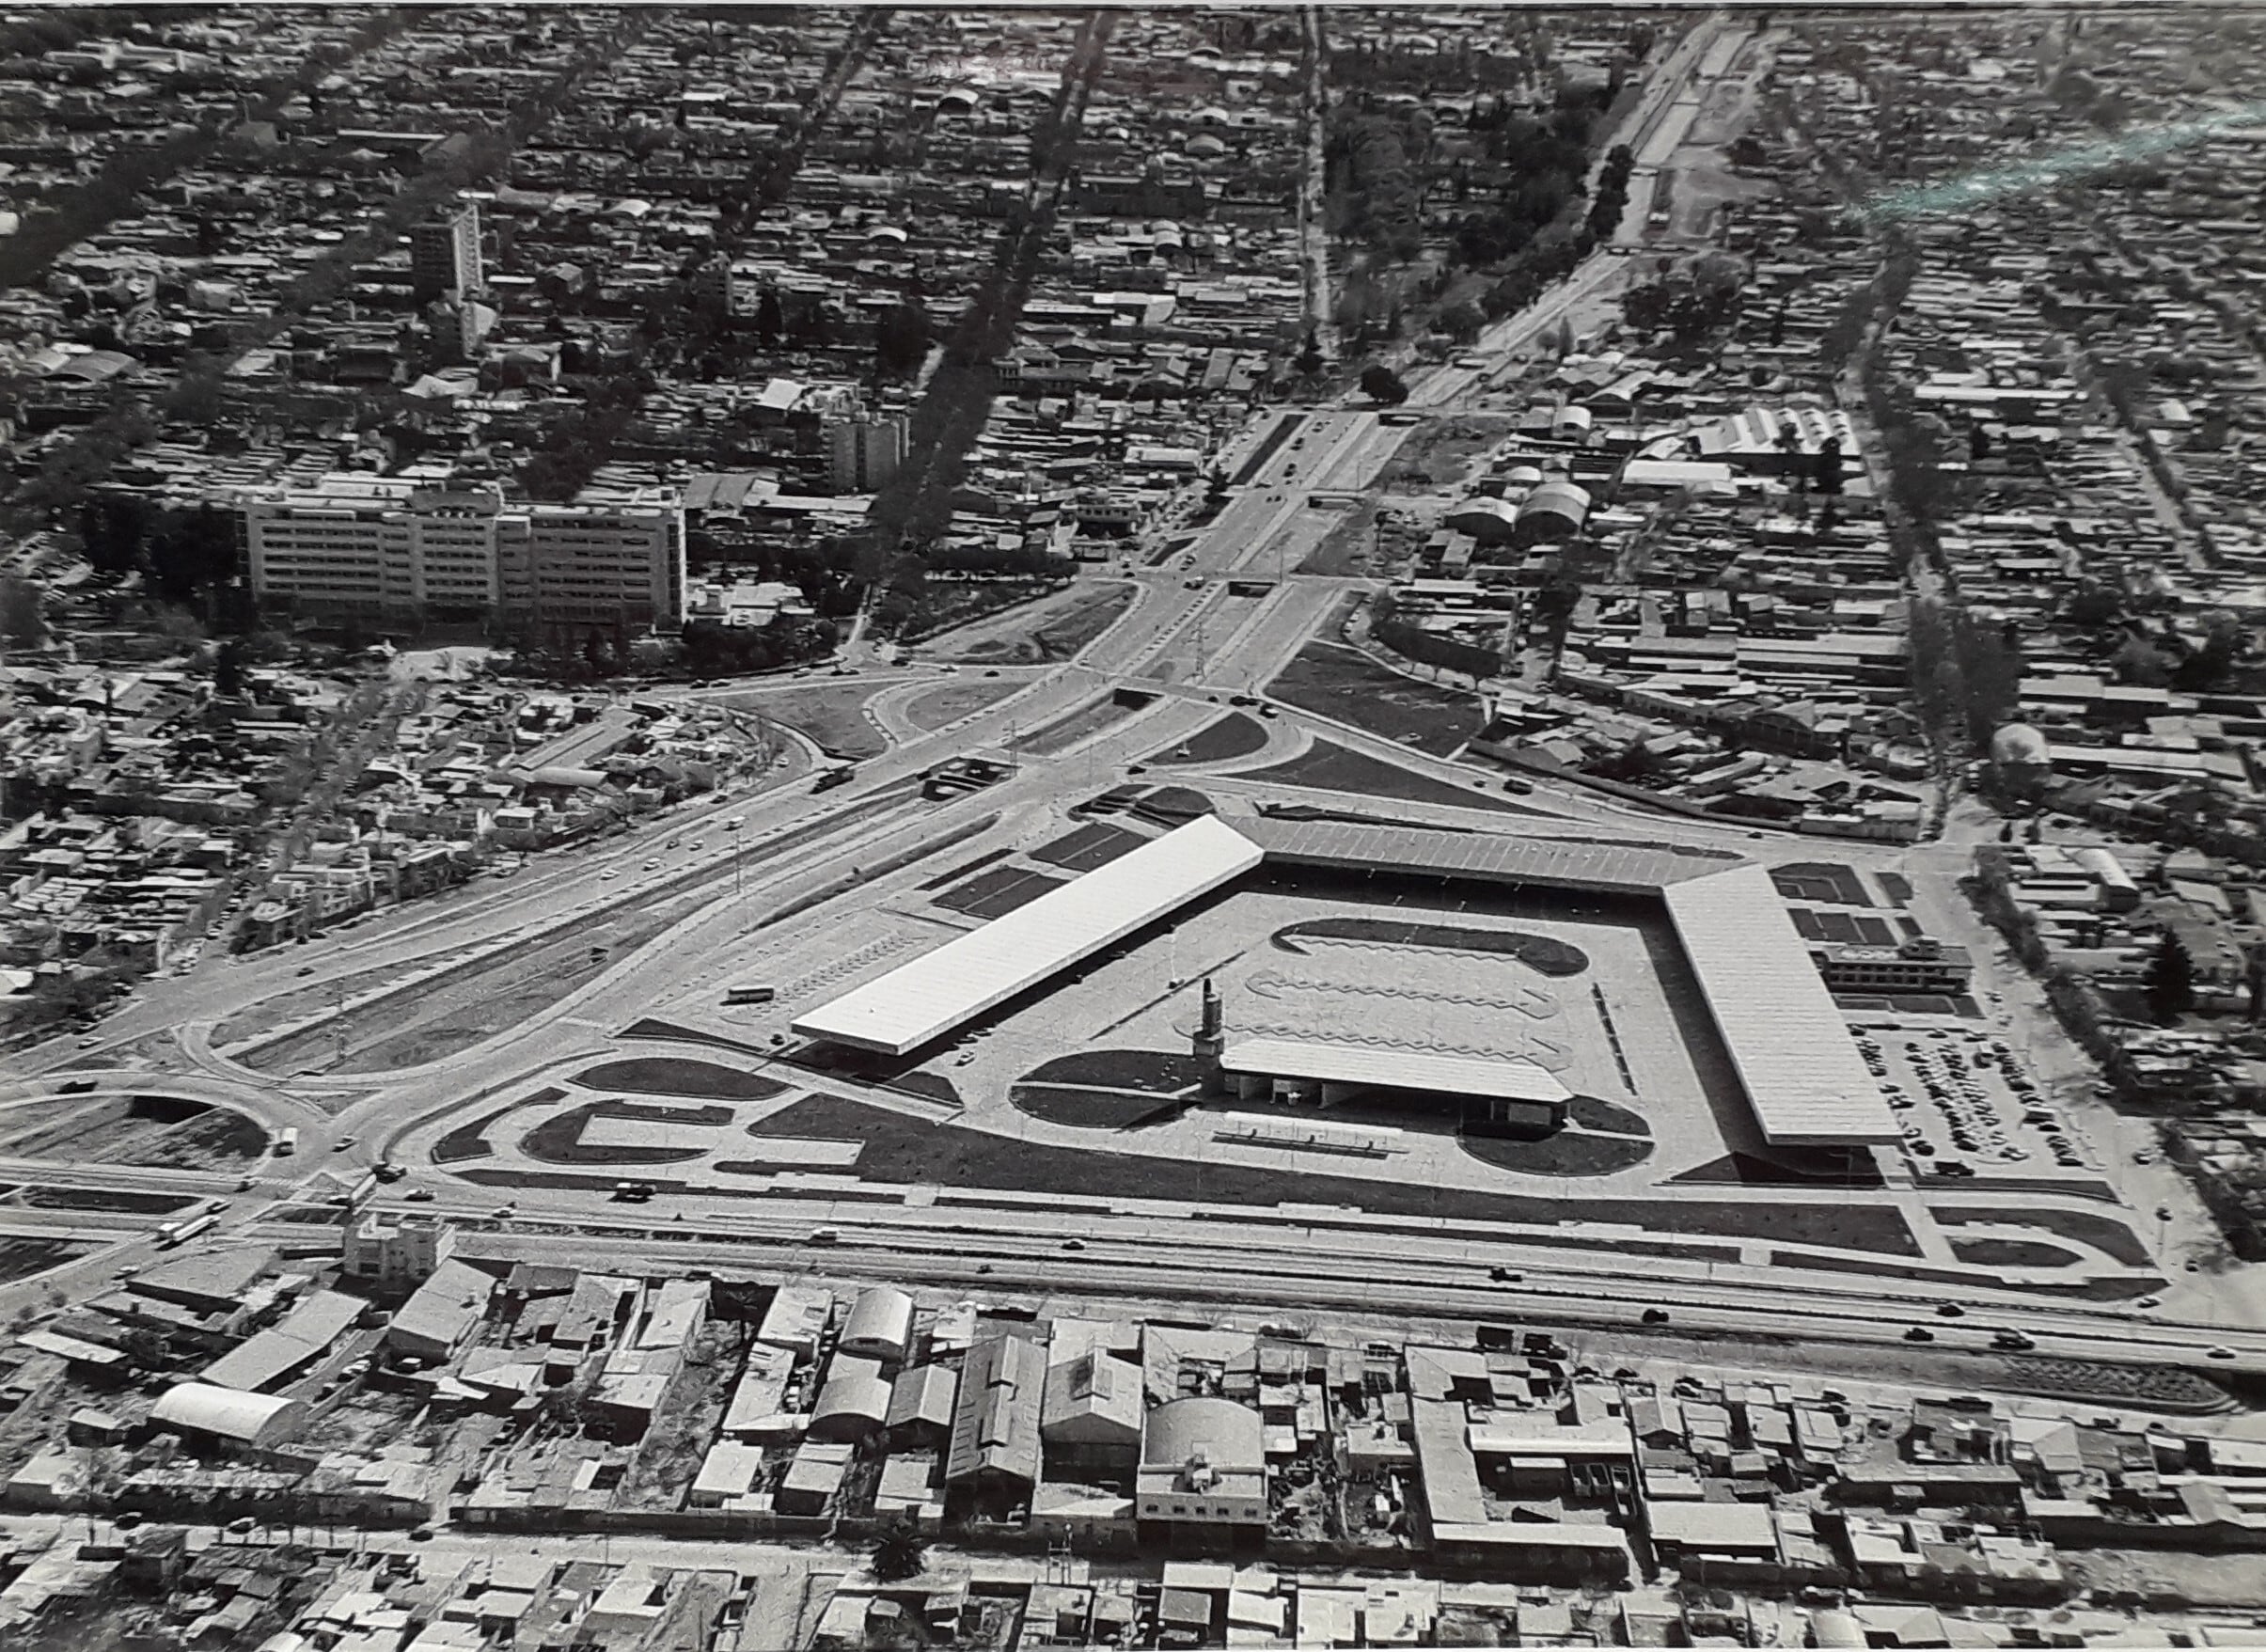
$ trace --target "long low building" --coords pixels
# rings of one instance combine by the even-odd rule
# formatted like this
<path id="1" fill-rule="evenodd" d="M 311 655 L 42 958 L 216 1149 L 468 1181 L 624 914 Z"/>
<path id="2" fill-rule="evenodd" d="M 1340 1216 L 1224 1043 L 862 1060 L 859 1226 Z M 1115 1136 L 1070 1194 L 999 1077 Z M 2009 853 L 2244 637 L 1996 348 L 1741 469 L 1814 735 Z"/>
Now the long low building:
<path id="1" fill-rule="evenodd" d="M 1847 1145 L 1896 1141 L 1901 1132 L 1855 1049 L 1847 1026 L 1764 868 L 1745 866 L 1666 888 L 1661 895 L 1765 1140 L 1774 1145 Z"/>
<path id="2" fill-rule="evenodd" d="M 896 1056 L 927 1045 L 984 1012 L 1257 867 L 1264 857 L 1261 848 L 1222 822 L 1208 816 L 1199 818 L 818 1008 L 792 1024 L 796 1034 Z"/>
<path id="3" fill-rule="evenodd" d="M 1253 1038 L 1227 1043 L 1220 1061 L 1225 1073 L 1256 1080 L 1304 1080 L 1321 1085 L 1326 1104 L 1335 1089 L 1391 1089 L 1546 1104 L 1564 1103 L 1572 1093 L 1556 1078 L 1532 1062 L 1475 1059 L 1405 1048 L 1380 1049 L 1310 1039 Z"/>
<path id="4" fill-rule="evenodd" d="M 798 1035 L 897 1056 L 920 1047 L 1267 862 L 1551 888 L 1661 899 L 1767 1143 L 1782 1146 L 1857 1146 L 1898 1141 L 1896 1121 L 1858 1057 L 1846 1024 L 1765 869 L 1727 852 L 1667 844 L 1256 819 L 1231 825 L 1205 815 L 818 1007 L 792 1023 Z M 1503 1101 L 1562 1105 L 1569 1092 L 1534 1062 L 1393 1052 L 1389 1057 L 1326 1041 L 1266 1039 L 1239 1041 L 1221 1054 L 1227 1072 L 1357 1087 L 1434 1090 Z"/>

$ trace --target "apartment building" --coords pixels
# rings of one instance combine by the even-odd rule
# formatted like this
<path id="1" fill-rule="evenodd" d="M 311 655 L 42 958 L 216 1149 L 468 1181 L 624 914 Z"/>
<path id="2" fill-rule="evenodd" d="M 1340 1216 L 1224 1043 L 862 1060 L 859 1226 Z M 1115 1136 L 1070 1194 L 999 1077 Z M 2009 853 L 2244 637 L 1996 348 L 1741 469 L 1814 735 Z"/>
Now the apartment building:
<path id="1" fill-rule="evenodd" d="M 480 224 L 477 203 L 464 202 L 412 227 L 409 237 L 413 292 L 419 301 L 438 298 L 448 293 L 468 294 L 481 289 L 484 274 L 480 243 Z"/>
<path id="2" fill-rule="evenodd" d="M 829 424 L 827 433 L 831 486 L 836 494 L 874 493 L 887 484 L 903 464 L 907 449 L 907 422 L 902 416 L 880 418 L 858 417 Z"/>
<path id="3" fill-rule="evenodd" d="M 653 488 L 603 506 L 510 503 L 494 484 L 436 487 L 406 480 L 337 473 L 309 487 L 265 489 L 235 499 L 247 570 L 257 595 L 291 598 L 308 610 L 395 620 L 489 618 L 510 630 L 566 631 L 603 628 L 624 633 L 681 630 L 686 603 L 683 502 L 674 490 Z"/>

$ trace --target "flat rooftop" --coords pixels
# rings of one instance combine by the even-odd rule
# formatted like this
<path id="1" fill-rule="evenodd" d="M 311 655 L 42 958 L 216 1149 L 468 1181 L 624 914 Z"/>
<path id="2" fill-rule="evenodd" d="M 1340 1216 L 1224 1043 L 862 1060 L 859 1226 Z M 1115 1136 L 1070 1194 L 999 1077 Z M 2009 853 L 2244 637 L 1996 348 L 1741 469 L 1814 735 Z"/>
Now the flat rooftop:
<path id="1" fill-rule="evenodd" d="M 967 1021 L 1261 864 L 1260 847 L 1215 817 L 1204 815 L 817 1008 L 792 1023 L 795 1033 L 891 1055 L 903 1054 L 937 1039 Z"/>
<path id="2" fill-rule="evenodd" d="M 1318 1041 L 1256 1038 L 1228 1043 L 1222 1050 L 1221 1065 L 1230 1072 L 1536 1102 L 1566 1100 L 1572 1093 L 1547 1071 L 1530 1062 L 1472 1060 L 1413 1049 L 1376 1049 Z"/>

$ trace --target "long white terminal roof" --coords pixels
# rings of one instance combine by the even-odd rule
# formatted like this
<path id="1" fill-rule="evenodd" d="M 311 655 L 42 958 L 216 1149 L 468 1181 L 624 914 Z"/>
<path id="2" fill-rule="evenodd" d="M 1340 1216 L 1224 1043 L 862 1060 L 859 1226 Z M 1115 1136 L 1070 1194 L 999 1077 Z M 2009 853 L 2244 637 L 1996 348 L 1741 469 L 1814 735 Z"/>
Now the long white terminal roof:
<path id="1" fill-rule="evenodd" d="M 1263 850 L 1217 818 L 1204 815 L 814 1009 L 792 1024 L 795 1033 L 894 1055 L 914 1049 L 1260 864 Z"/>
<path id="2" fill-rule="evenodd" d="M 1856 1052 L 1846 1020 L 1823 983 L 1765 868 L 1746 866 L 1663 889 L 1664 903 L 1767 1141 L 1780 1146 L 1896 1142 L 1900 1134 L 1884 1098 Z"/>

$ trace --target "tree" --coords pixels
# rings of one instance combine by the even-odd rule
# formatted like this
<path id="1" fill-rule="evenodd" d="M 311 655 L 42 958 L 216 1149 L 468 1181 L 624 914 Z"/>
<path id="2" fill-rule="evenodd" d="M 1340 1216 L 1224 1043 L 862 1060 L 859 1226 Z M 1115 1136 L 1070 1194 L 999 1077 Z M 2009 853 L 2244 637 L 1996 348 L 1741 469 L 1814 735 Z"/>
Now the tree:
<path id="1" fill-rule="evenodd" d="M 887 1528 L 877 1539 L 872 1559 L 872 1569 L 876 1580 L 886 1583 L 902 1582 L 921 1574 L 925 1564 L 925 1546 L 916 1528 L 908 1521 L 900 1521 Z"/>
<path id="2" fill-rule="evenodd" d="M 781 304 L 775 290 L 767 287 L 760 294 L 755 312 L 754 326 L 759 340 L 766 344 L 775 344 L 785 329 Z"/>
<path id="3" fill-rule="evenodd" d="M 43 615 L 43 594 L 39 586 L 20 576 L 0 577 L 0 643 L 11 647 L 38 649 L 44 646 L 50 634 Z"/>
<path id="4" fill-rule="evenodd" d="M 927 355 L 933 330 L 931 319 L 920 305 L 902 301 L 886 310 L 875 324 L 875 354 L 877 369 L 887 376 L 906 377 L 917 371 Z"/>
<path id="5" fill-rule="evenodd" d="M 1452 306 L 1440 312 L 1437 319 L 1438 328 L 1460 344 L 1467 344 L 1478 338 L 1487 319 L 1477 307 L 1468 302 Z"/>
<path id="6" fill-rule="evenodd" d="M 1830 499 L 1842 495 L 1844 483 L 1841 445 L 1838 436 L 1829 434 L 1821 442 L 1813 461 L 1812 485 L 1815 491 Z"/>
<path id="7" fill-rule="evenodd" d="M 213 665 L 213 690 L 216 696 L 226 699 L 241 698 L 244 688 L 244 667 L 247 652 L 244 643 L 238 638 L 228 638 L 221 642 L 215 653 Z"/>
<path id="8" fill-rule="evenodd" d="M 2089 586 L 2079 590 L 2066 603 L 2064 618 L 2072 625 L 2097 629 L 2116 623 L 2123 618 L 2123 600 L 2114 587 Z"/>
<path id="9" fill-rule="evenodd" d="M 2150 1009 L 2160 1024 L 2167 1025 L 2192 1009 L 2195 1002 L 2193 958 L 2176 932 L 2166 930 L 2149 965 L 2144 984 Z"/>
<path id="10" fill-rule="evenodd" d="M 1302 346 L 1295 360 L 1296 370 L 1302 376 L 1311 377 L 1319 373 L 1325 366 L 1325 358 L 1319 345 L 1316 329 L 1308 327 Z"/>
<path id="11" fill-rule="evenodd" d="M 1408 393 L 1406 384 L 1392 369 L 1380 363 L 1373 363 L 1362 370 L 1359 382 L 1361 392 L 1381 405 L 1397 405 L 1406 401 Z"/>

